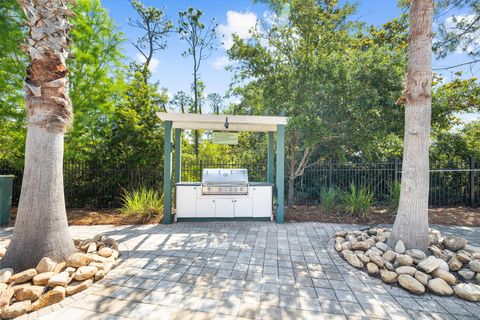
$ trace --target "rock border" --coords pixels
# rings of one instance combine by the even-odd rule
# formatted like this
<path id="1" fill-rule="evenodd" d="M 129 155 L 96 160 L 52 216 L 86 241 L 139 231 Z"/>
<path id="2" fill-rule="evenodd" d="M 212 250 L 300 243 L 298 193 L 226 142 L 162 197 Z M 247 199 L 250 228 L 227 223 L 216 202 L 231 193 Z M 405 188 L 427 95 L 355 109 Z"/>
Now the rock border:
<path id="1" fill-rule="evenodd" d="M 474 302 L 480 302 L 480 247 L 470 245 L 466 239 L 456 236 L 444 236 L 437 230 L 431 229 L 429 235 L 428 255 L 421 250 L 407 249 L 400 239 L 392 249 L 386 242 L 390 234 L 390 229 L 373 227 L 364 230 L 340 231 L 335 232 L 335 249 L 344 260 L 357 269 L 365 270 L 371 276 L 378 277 L 386 284 L 397 285 L 414 294 L 423 294 L 427 292 L 442 296 L 450 296 L 454 294 L 462 299 Z"/>
<path id="2" fill-rule="evenodd" d="M 2 319 L 11 319 L 33 312 L 60 302 L 66 298 L 91 287 L 93 283 L 101 280 L 117 265 L 120 255 L 117 240 L 102 234 L 98 234 L 91 238 L 82 240 L 74 238 L 74 242 L 77 252 L 71 255 L 66 261 L 56 262 L 47 257 L 42 258 L 36 267 L 16 273 L 10 268 L 0 269 L 0 315 Z M 0 248 L 1 257 L 7 251 Z"/>

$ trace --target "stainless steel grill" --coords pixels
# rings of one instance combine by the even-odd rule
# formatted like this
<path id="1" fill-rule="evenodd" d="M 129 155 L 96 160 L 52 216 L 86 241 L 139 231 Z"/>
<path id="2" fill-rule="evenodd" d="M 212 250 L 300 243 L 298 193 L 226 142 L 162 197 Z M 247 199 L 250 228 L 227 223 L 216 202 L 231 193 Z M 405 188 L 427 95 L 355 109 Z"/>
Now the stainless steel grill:
<path id="1" fill-rule="evenodd" d="M 202 194 L 219 195 L 241 195 L 248 194 L 248 169 L 204 169 L 202 172 Z"/>

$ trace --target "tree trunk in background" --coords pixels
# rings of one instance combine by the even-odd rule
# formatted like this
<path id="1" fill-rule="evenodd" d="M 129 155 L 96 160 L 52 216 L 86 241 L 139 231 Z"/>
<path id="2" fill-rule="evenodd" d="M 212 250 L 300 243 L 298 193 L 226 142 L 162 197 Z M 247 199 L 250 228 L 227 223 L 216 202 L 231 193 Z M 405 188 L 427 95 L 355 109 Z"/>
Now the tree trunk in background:
<path id="1" fill-rule="evenodd" d="M 68 229 L 64 197 L 63 180 L 63 153 L 64 133 L 71 125 L 73 113 L 67 91 L 67 68 L 65 62 L 68 56 L 69 41 L 67 35 L 70 26 L 66 18 L 73 14 L 67 7 L 67 3 L 74 3 L 74 0 L 17 0 L 25 13 L 30 30 L 29 37 L 24 48 L 32 61 L 27 70 L 25 93 L 28 121 L 24 174 L 20 199 L 15 225 L 13 237 L 6 254 L 1 261 L 1 267 L 11 267 L 17 272 L 35 266 L 42 257 L 49 257 L 56 261 L 65 260 L 75 249 L 71 235 Z"/>
<path id="2" fill-rule="evenodd" d="M 294 184 L 296 176 L 295 177 L 296 169 L 296 156 L 297 140 L 296 131 L 295 129 L 291 129 L 290 152 L 289 166 L 288 175 L 288 180 L 287 203 L 287 208 L 291 208 L 293 206 L 294 200 Z"/>
<path id="3" fill-rule="evenodd" d="M 432 69 L 432 24 L 433 0 L 411 0 L 410 19 L 409 60 L 405 95 L 406 101 L 405 120 L 404 149 L 400 201 L 397 216 L 388 243 L 393 246 L 398 240 L 402 240 L 408 248 L 414 248 L 426 251 L 428 244 L 428 207 L 429 185 L 429 147 L 431 123 L 431 91 Z"/>

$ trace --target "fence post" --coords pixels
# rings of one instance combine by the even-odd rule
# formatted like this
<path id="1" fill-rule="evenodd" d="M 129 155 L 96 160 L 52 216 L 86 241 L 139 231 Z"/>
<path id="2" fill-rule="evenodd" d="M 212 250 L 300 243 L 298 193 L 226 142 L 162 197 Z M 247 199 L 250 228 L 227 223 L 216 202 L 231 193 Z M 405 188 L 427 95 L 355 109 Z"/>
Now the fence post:
<path id="1" fill-rule="evenodd" d="M 475 196 L 475 161 L 472 155 L 470 158 L 470 202 L 470 206 L 473 207 L 474 207 L 476 203 Z"/>
<path id="2" fill-rule="evenodd" d="M 200 160 L 199 171 L 199 181 L 202 181 L 202 177 L 203 165 L 203 160 Z"/>
<path id="3" fill-rule="evenodd" d="M 331 188 L 333 184 L 333 161 L 330 159 L 328 163 L 328 188 Z"/>
<path id="4" fill-rule="evenodd" d="M 394 161 L 394 179 L 395 185 L 398 181 L 398 173 L 399 169 L 398 171 L 399 162 L 398 158 L 395 158 Z"/>

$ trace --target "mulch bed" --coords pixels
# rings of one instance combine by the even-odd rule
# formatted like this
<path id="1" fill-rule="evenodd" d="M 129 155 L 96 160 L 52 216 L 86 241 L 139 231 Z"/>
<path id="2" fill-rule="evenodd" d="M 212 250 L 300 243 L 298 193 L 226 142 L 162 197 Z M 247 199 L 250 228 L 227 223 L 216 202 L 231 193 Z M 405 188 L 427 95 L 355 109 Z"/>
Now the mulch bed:
<path id="1" fill-rule="evenodd" d="M 372 211 L 369 217 L 365 220 L 359 217 L 352 216 L 344 213 L 324 213 L 319 207 L 305 206 L 297 206 L 299 207 L 287 208 L 285 218 L 286 222 L 321 222 L 334 223 L 357 224 L 393 224 L 395 217 L 388 210 L 382 207 L 375 207 Z M 144 218 L 136 216 L 128 216 L 121 213 L 119 209 L 87 209 L 67 209 L 67 214 L 69 225 L 96 225 L 109 224 L 116 225 L 139 224 L 156 224 L 162 222 L 162 216 L 155 216 L 145 220 Z M 480 208 L 458 207 L 429 208 L 429 223 L 434 224 L 468 226 L 480 226 Z M 16 213 L 16 208 L 12 208 L 12 222 L 8 225 L 13 227 L 13 223 Z"/>
<path id="2" fill-rule="evenodd" d="M 375 207 L 367 219 L 363 219 L 359 217 L 353 216 L 343 213 L 325 213 L 318 207 L 298 206 L 300 207 L 287 208 L 286 213 L 285 220 L 289 222 L 326 222 L 335 223 L 358 224 L 368 223 L 369 224 L 393 224 L 395 216 L 386 209 L 382 207 Z M 429 223 L 434 224 L 468 226 L 480 226 L 480 208 L 458 207 L 444 207 L 440 208 L 429 208 Z"/>

